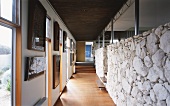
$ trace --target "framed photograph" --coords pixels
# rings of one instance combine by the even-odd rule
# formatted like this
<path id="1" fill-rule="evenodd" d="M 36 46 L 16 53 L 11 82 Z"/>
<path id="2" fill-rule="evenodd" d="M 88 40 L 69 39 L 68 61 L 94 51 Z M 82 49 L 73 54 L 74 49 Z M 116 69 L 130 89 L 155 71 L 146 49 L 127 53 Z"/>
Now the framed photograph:
<path id="1" fill-rule="evenodd" d="M 63 33 L 63 52 L 66 52 L 67 46 L 67 32 L 65 30 Z"/>
<path id="2" fill-rule="evenodd" d="M 60 81 L 60 55 L 53 55 L 53 89 L 54 89 L 59 85 Z"/>
<path id="3" fill-rule="evenodd" d="M 54 22 L 54 43 L 53 47 L 54 45 L 54 50 L 57 51 L 59 51 L 59 46 L 60 34 L 59 36 L 60 32 L 60 28 L 58 22 Z"/>
<path id="4" fill-rule="evenodd" d="M 74 65 L 73 64 L 74 58 L 74 53 L 70 53 L 70 66 Z"/>
<path id="5" fill-rule="evenodd" d="M 29 22 L 28 31 L 28 39 L 27 43 L 28 49 L 32 50 L 41 51 L 45 51 L 45 46 L 46 30 L 46 11 L 42 4 L 38 1 L 40 0 L 29 0 L 29 11 L 28 24 Z"/>
<path id="6" fill-rule="evenodd" d="M 70 39 L 70 51 L 73 51 L 73 41 L 74 40 Z"/>
<path id="7" fill-rule="evenodd" d="M 25 75 L 25 81 L 31 80 L 32 79 L 43 74 L 44 74 L 44 72 L 46 69 L 46 58 L 44 57 L 27 57 L 26 60 L 26 67 L 27 65 Z"/>

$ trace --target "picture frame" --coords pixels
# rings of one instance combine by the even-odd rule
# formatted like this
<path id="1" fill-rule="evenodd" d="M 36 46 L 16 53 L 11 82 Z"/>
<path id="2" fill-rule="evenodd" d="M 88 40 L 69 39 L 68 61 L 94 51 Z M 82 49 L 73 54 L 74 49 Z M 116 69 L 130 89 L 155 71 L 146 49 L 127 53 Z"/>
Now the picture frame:
<path id="1" fill-rule="evenodd" d="M 26 57 L 26 66 L 25 77 L 24 81 L 28 81 L 41 75 L 45 73 L 44 72 L 46 69 L 46 58 L 44 57 Z"/>
<path id="2" fill-rule="evenodd" d="M 59 85 L 60 81 L 60 55 L 53 55 L 53 89 L 54 89 Z"/>
<path id="3" fill-rule="evenodd" d="M 40 2 L 41 1 L 35 0 L 29 0 L 29 10 L 28 15 L 29 13 L 28 22 L 28 37 L 27 46 L 29 50 L 33 50 L 40 51 L 44 52 L 45 51 L 45 47 L 46 31 L 46 16 L 47 12 L 43 6 Z"/>
<path id="4" fill-rule="evenodd" d="M 67 32 L 65 31 L 63 31 L 63 52 L 66 52 L 67 46 Z"/>
<path id="5" fill-rule="evenodd" d="M 54 43 L 53 47 L 54 45 L 54 50 L 57 51 L 59 51 L 59 47 L 60 33 L 60 28 L 58 22 L 55 21 L 54 24 Z"/>

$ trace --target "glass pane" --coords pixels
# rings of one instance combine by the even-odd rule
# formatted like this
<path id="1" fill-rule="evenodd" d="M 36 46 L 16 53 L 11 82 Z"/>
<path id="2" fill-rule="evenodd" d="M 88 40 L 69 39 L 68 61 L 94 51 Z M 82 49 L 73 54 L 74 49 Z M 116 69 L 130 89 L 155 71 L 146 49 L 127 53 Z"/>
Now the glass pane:
<path id="1" fill-rule="evenodd" d="M 46 18 L 46 36 L 47 38 L 51 38 L 51 22 L 49 18 Z"/>
<path id="2" fill-rule="evenodd" d="M 4 27 L 0 25 L 0 33 L 1 31 L 0 36 L 0 106 L 11 106 L 12 90 L 12 74 L 11 76 L 12 72 L 12 29 L 5 27 Z"/>
<path id="3" fill-rule="evenodd" d="M 0 12 L 1 13 L 0 16 L 10 21 L 12 21 L 12 9 L 13 5 L 11 4 L 13 4 L 13 0 L 0 0 L 1 1 Z"/>

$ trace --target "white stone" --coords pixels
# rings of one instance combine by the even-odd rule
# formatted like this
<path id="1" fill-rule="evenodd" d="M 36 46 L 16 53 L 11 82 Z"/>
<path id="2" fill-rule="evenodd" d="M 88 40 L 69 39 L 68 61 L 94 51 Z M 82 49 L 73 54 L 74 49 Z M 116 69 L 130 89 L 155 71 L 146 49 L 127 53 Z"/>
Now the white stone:
<path id="1" fill-rule="evenodd" d="M 150 57 L 148 56 L 147 55 L 144 59 L 144 63 L 147 67 L 151 68 L 149 67 L 152 67 L 153 63 Z"/>
<path id="2" fill-rule="evenodd" d="M 122 100 L 123 101 L 125 101 L 125 95 L 121 92 L 119 93 L 118 94 L 118 98 Z"/>
<path id="3" fill-rule="evenodd" d="M 153 88 L 154 91 L 156 95 L 157 99 L 161 101 L 161 100 L 165 100 L 166 99 L 168 95 L 168 91 L 164 88 L 162 84 L 155 84 Z"/>
<path id="4" fill-rule="evenodd" d="M 145 47 L 142 47 L 141 49 L 140 58 L 143 59 L 147 56 L 146 55 L 147 51 Z"/>
<path id="5" fill-rule="evenodd" d="M 169 30 L 167 31 L 161 36 L 160 41 L 160 47 L 164 52 L 169 54 L 170 52 L 170 31 Z"/>
<path id="6" fill-rule="evenodd" d="M 165 76 L 169 83 L 170 83 L 170 58 L 167 58 L 166 61 L 164 69 L 165 67 Z"/>
<path id="7" fill-rule="evenodd" d="M 158 101 L 157 104 L 157 106 L 167 106 L 165 101 Z"/>
<path id="8" fill-rule="evenodd" d="M 162 33 L 163 27 L 162 25 L 160 26 L 157 28 L 156 27 L 155 34 L 158 35 L 160 37 Z"/>
<path id="9" fill-rule="evenodd" d="M 162 49 L 159 49 L 152 57 L 152 59 L 153 63 L 154 63 L 158 66 L 162 66 L 162 61 L 165 55 L 165 54 Z"/>
<path id="10" fill-rule="evenodd" d="M 139 43 L 141 48 L 145 46 L 146 44 L 146 39 L 144 39 Z"/>
<path id="11" fill-rule="evenodd" d="M 144 99 L 147 104 L 152 104 L 152 100 L 151 100 L 150 96 L 143 96 Z"/>
<path id="12" fill-rule="evenodd" d="M 161 80 L 165 81 L 165 77 L 163 72 L 165 72 L 162 70 L 165 70 L 161 67 L 159 67 L 154 64 L 153 67 L 155 71 L 156 69 L 156 72 Z"/>
<path id="13" fill-rule="evenodd" d="M 135 98 L 138 93 L 139 90 L 138 87 L 137 88 L 136 86 L 132 88 L 131 95 Z"/>
<path id="14" fill-rule="evenodd" d="M 138 85 L 138 89 L 141 91 L 143 91 L 143 87 L 142 82 L 138 82 L 137 85 Z"/>
<path id="15" fill-rule="evenodd" d="M 135 57 L 133 61 L 133 64 L 134 68 L 138 74 L 143 75 L 141 76 L 146 76 L 148 74 L 148 70 L 146 66 L 145 67 L 142 61 L 139 57 Z"/>
<path id="16" fill-rule="evenodd" d="M 153 33 L 152 33 L 148 36 L 147 37 L 147 43 L 146 44 L 147 50 L 152 56 L 158 49 L 158 44 L 157 46 L 158 39 L 157 35 L 156 35 Z"/>
<path id="17" fill-rule="evenodd" d="M 170 94 L 170 86 L 167 81 L 166 83 L 164 83 L 165 88 L 169 91 Z"/>
<path id="18" fill-rule="evenodd" d="M 158 75 L 154 69 L 153 67 L 149 69 L 149 73 L 147 77 L 147 79 L 148 79 L 152 82 L 157 82 L 159 77 L 158 76 Z"/>
<path id="19" fill-rule="evenodd" d="M 142 77 L 139 75 L 137 77 L 138 82 L 139 81 L 140 81 Z"/>
<path id="20" fill-rule="evenodd" d="M 141 103 L 137 103 L 136 106 L 145 106 Z"/>
<path id="21" fill-rule="evenodd" d="M 150 30 L 148 31 L 143 32 L 143 35 L 144 37 L 150 34 L 152 32 Z"/>
<path id="22" fill-rule="evenodd" d="M 166 100 L 166 102 L 167 106 L 170 106 L 170 96 L 168 96 Z"/>
<path id="23" fill-rule="evenodd" d="M 165 83 L 162 81 L 164 80 L 159 79 L 158 82 L 161 84 Z"/>
<path id="24" fill-rule="evenodd" d="M 141 50 L 140 44 L 137 44 L 136 47 L 136 55 L 139 56 L 140 56 Z"/>
<path id="25" fill-rule="evenodd" d="M 151 85 L 149 81 L 145 81 L 143 84 L 143 90 L 149 91 L 151 89 Z"/>
<path id="26" fill-rule="evenodd" d="M 146 103 L 145 102 L 145 100 L 143 98 L 142 92 L 138 92 L 137 96 L 135 97 L 137 97 L 137 101 L 142 104 Z"/>
<path id="27" fill-rule="evenodd" d="M 132 77 L 130 76 L 129 75 L 128 81 L 131 86 L 132 86 L 133 82 L 134 82 Z"/>
<path id="28" fill-rule="evenodd" d="M 125 93 L 130 94 L 131 90 L 131 87 L 128 82 L 127 82 L 125 78 L 122 79 L 122 83 L 123 89 L 127 92 Z"/>
<path id="29" fill-rule="evenodd" d="M 143 95 L 147 96 L 151 93 L 150 92 L 145 90 L 144 92 L 143 90 Z"/>
<path id="30" fill-rule="evenodd" d="M 153 102 L 156 102 L 156 98 L 155 94 L 153 90 L 150 90 L 150 96 Z"/>

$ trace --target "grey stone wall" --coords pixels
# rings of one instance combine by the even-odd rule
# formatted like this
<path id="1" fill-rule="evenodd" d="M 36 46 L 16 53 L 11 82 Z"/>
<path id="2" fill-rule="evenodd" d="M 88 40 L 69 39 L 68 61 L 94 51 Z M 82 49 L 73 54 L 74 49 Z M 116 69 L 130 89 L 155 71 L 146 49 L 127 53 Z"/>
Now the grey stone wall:
<path id="1" fill-rule="evenodd" d="M 96 70 L 96 74 L 100 77 L 104 77 L 104 73 L 107 73 L 108 69 L 107 71 L 107 52 L 106 48 L 99 48 L 101 49 L 97 49 L 95 52 L 95 58 Z"/>
<path id="2" fill-rule="evenodd" d="M 107 83 L 106 87 L 107 87 L 108 92 L 115 103 L 119 106 L 170 106 L 170 23 L 169 23 L 148 31 L 138 35 L 121 41 L 115 44 L 107 46 L 108 66 Z"/>

